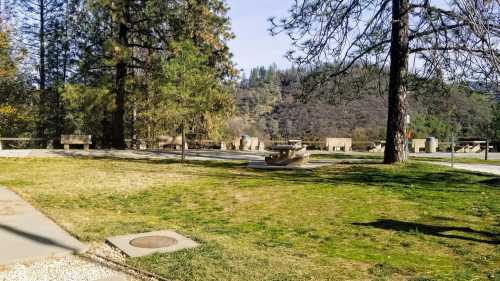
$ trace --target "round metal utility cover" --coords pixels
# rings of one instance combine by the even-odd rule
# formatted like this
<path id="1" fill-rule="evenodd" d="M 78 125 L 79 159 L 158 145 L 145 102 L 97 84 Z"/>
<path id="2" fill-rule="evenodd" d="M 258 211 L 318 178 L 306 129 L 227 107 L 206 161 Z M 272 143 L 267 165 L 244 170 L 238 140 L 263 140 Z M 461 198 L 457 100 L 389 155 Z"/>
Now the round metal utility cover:
<path id="1" fill-rule="evenodd" d="M 177 240 L 173 238 L 166 236 L 146 236 L 142 237 L 136 238 L 130 241 L 129 244 L 135 247 L 142 248 L 163 248 L 171 246 L 177 244 Z"/>

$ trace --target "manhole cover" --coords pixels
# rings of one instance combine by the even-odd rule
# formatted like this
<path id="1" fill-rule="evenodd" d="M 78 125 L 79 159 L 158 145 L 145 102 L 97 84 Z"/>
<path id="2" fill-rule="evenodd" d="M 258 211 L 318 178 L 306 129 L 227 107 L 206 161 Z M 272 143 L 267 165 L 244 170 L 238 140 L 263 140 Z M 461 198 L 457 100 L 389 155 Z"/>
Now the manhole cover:
<path id="1" fill-rule="evenodd" d="M 177 240 L 173 238 L 166 236 L 146 236 L 142 237 L 136 238 L 130 241 L 129 244 L 135 247 L 144 248 L 163 248 L 171 246 L 176 244 Z"/>

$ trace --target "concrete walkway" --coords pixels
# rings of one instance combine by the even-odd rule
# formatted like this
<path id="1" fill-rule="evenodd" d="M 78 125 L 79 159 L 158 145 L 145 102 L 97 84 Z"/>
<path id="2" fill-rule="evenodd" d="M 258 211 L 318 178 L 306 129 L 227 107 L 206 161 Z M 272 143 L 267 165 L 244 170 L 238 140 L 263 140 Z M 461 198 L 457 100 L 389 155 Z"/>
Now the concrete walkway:
<path id="1" fill-rule="evenodd" d="M 479 164 L 473 164 L 455 163 L 453 168 L 460 169 L 474 172 L 489 173 L 487 174 L 499 175 L 500 177 L 500 167 L 499 165 Z M 439 165 L 444 166 L 451 167 L 451 163 L 445 162 L 435 162 L 427 161 L 426 163 Z"/>
<path id="2" fill-rule="evenodd" d="M 31 152 L 31 150 L 27 149 L 20 149 L 18 150 L 0 150 L 0 157 L 12 158 L 13 157 L 28 157 Z"/>
<path id="3" fill-rule="evenodd" d="M 0 265 L 10 264 L 18 262 L 30 261 L 34 261 L 50 257 L 58 257 L 81 252 L 86 251 L 86 246 L 70 235 L 56 224 L 22 199 L 15 193 L 0 187 Z"/>
<path id="4" fill-rule="evenodd" d="M 18 149 L 16 150 L 0 150 L 0 158 L 4 157 L 8 158 L 43 157 L 89 157 L 104 158 L 106 157 L 128 159 L 157 159 L 161 160 L 166 159 L 180 159 L 182 154 L 178 151 L 166 151 L 144 150 L 92 150 L 88 151 L 78 150 L 74 150 L 66 151 L 62 150 L 28 149 Z M 229 151 L 207 150 L 188 150 L 186 156 L 186 160 L 206 161 L 204 160 L 213 161 L 242 160 L 244 161 L 255 160 L 263 160 L 266 153 L 262 152 Z"/>

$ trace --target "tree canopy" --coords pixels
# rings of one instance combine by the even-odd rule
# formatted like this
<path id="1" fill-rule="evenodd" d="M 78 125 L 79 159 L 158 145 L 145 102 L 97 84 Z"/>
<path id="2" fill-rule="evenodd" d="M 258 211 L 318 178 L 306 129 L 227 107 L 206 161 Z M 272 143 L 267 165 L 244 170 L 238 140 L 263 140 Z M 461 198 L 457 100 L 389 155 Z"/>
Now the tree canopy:
<path id="1" fill-rule="evenodd" d="M 179 61 L 178 50 L 186 47 L 191 57 L 193 53 L 200 59 L 187 68 L 204 70 L 201 72 L 191 72 L 181 77 L 187 85 L 202 81 L 206 87 L 202 90 L 192 89 L 190 98 L 204 98 L 225 96 L 231 81 L 237 74 L 226 42 L 233 37 L 227 12 L 228 8 L 224 0 L 143 1 L 85 0 L 63 0 L 57 1 L 35 0 L 23 0 L 15 3 L 17 7 L 15 40 L 28 49 L 27 56 L 23 62 L 23 76 L 16 77 L 17 81 L 25 81 L 33 98 L 32 114 L 36 117 L 36 136 L 57 142 L 60 134 L 78 132 L 92 134 L 97 144 L 103 147 L 126 148 L 125 139 L 151 138 L 167 130 L 149 133 L 143 128 L 151 125 L 141 119 L 161 104 L 168 104 L 169 110 L 177 102 L 175 94 L 170 92 L 159 96 L 154 93 L 159 89 L 174 90 L 171 71 L 177 71 L 179 63 L 188 64 L 192 61 Z M 231 102 L 221 102 L 216 109 L 207 106 L 216 102 L 206 100 L 202 105 L 207 105 L 205 116 L 206 120 L 213 119 L 220 112 L 231 112 Z M 197 126 L 196 130 L 207 134 L 212 131 L 208 121 Z M 177 104 L 178 117 L 185 111 L 181 104 Z M 172 127 L 180 124 L 169 119 Z M 172 100 L 154 100 L 152 97 Z M 153 123 L 160 120 L 148 120 Z"/>

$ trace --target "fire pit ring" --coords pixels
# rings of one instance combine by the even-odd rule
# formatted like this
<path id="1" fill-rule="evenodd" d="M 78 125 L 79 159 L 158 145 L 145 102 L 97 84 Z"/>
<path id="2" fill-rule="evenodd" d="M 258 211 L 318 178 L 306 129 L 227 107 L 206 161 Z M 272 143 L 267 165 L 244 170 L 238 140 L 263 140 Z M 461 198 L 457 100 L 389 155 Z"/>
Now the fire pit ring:
<path id="1" fill-rule="evenodd" d="M 153 235 L 149 236 L 145 236 L 136 238 L 131 240 L 129 243 L 132 246 L 140 248 L 154 249 L 159 248 L 164 248 L 172 246 L 178 243 L 179 242 L 175 239 L 171 237 L 160 235 Z"/>

